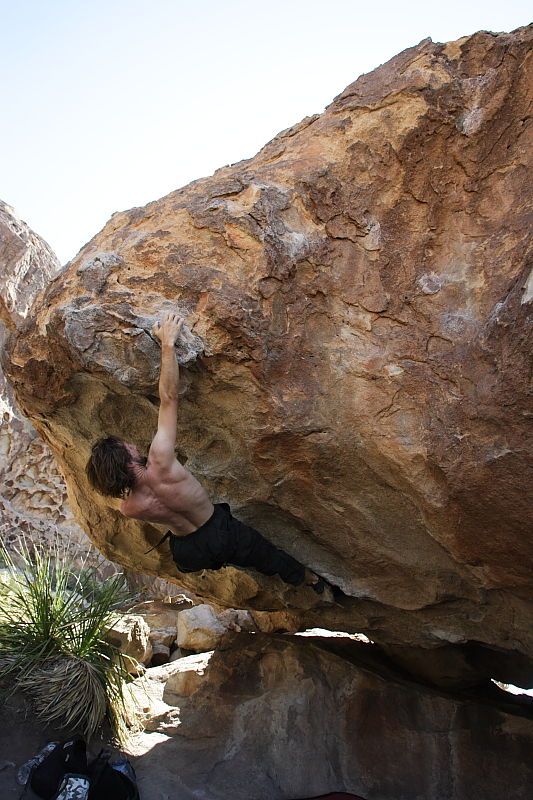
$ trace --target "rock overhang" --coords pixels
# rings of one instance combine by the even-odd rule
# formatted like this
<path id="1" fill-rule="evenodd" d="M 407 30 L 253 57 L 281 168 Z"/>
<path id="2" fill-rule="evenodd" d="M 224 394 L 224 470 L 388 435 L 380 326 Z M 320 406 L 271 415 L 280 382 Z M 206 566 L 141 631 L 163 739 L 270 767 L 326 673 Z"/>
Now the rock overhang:
<path id="1" fill-rule="evenodd" d="M 528 518 L 527 404 L 524 374 L 527 361 L 527 216 L 529 211 L 524 138 L 526 74 L 523 60 L 532 31 L 522 29 L 512 34 L 478 34 L 444 46 L 425 41 L 350 85 L 324 112 L 280 134 L 253 159 L 223 169 L 143 208 L 116 214 L 52 284 L 18 334 L 11 336 L 3 362 L 23 408 L 50 444 L 64 472 L 77 515 L 103 553 L 131 568 L 168 577 L 229 605 L 276 609 L 288 604 L 301 609 L 302 619 L 365 632 L 386 644 L 429 647 L 478 641 L 503 651 L 531 653 L 531 543 L 525 532 Z M 218 500 L 229 500 L 237 514 L 343 589 L 346 596 L 336 608 L 318 608 L 277 581 L 228 570 L 196 579 L 178 575 L 168 553 L 142 555 L 159 532 L 125 518 L 93 496 L 82 472 L 93 439 L 114 432 L 147 448 L 156 426 L 158 346 L 149 333 L 155 316 L 171 306 L 187 314 L 188 334 L 178 358 L 184 367 L 178 454 Z"/>

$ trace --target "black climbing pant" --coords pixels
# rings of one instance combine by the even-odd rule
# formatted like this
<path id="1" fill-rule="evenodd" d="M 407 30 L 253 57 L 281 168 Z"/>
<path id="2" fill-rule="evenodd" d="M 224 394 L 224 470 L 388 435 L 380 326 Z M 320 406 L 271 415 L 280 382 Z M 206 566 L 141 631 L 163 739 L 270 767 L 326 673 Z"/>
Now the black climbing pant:
<path id="1" fill-rule="evenodd" d="M 258 531 L 234 518 L 231 513 L 230 508 L 226 503 L 215 504 L 213 516 L 194 532 L 185 536 L 170 535 L 170 547 L 174 561 L 181 572 L 195 572 L 205 569 L 216 570 L 227 565 L 252 568 L 266 575 L 278 574 L 287 584 L 298 585 L 304 582 L 305 567 L 285 552 L 277 548 L 263 537 Z"/>

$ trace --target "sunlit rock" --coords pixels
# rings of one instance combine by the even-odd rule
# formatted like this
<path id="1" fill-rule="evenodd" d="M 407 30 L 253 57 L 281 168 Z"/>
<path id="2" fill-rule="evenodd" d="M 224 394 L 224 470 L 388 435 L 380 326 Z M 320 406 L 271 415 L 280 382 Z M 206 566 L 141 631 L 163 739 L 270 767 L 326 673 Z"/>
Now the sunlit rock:
<path id="1" fill-rule="evenodd" d="M 531 536 L 531 475 L 527 458 L 531 411 L 527 394 L 531 292 L 527 117 L 531 28 L 508 34 L 481 33 L 444 45 L 425 40 L 347 87 L 321 115 L 311 117 L 278 135 L 253 158 L 222 169 L 143 207 L 115 214 L 35 302 L 23 326 L 10 334 L 3 361 L 20 405 L 52 448 L 69 487 L 73 511 L 102 552 L 126 567 L 181 583 L 200 597 L 223 606 L 272 611 L 293 610 L 302 626 L 362 632 L 385 645 L 426 649 L 478 643 L 508 660 L 533 656 L 533 546 Z M 154 318 L 173 307 L 188 317 L 177 355 L 183 368 L 177 453 L 217 500 L 227 500 L 240 517 L 345 592 L 328 608 L 309 590 L 293 589 L 274 578 L 231 568 L 194 575 L 179 574 L 166 547 L 144 555 L 162 534 L 152 526 L 129 520 L 89 489 L 83 470 L 94 439 L 115 432 L 146 450 L 157 427 L 159 348 L 150 331 Z"/>
<path id="2" fill-rule="evenodd" d="M 125 660 L 126 669 L 133 673 L 137 672 L 137 662 L 146 665 L 150 663 L 153 652 L 152 644 L 149 637 L 150 629 L 141 616 L 134 614 L 117 614 L 106 632 L 107 639 L 124 655 L 131 658 Z"/>
<path id="3" fill-rule="evenodd" d="M 177 643 L 179 647 L 196 652 L 201 652 L 213 649 L 227 631 L 227 627 L 219 620 L 211 607 L 205 603 L 191 609 L 182 611 L 178 617 L 177 632 Z"/>

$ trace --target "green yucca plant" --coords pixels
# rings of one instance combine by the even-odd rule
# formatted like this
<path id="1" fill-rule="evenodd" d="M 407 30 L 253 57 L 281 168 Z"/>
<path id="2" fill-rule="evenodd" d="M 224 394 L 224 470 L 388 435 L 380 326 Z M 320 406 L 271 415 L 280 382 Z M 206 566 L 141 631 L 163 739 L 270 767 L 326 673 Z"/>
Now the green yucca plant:
<path id="1" fill-rule="evenodd" d="M 125 683 L 131 679 L 126 668 L 125 657 L 105 639 L 105 630 L 110 623 L 116 608 L 128 599 L 123 576 L 118 574 L 103 581 L 97 580 L 95 568 L 80 569 L 73 566 L 68 545 L 51 549 L 29 548 L 24 543 L 20 546 L 16 562 L 0 543 L 0 558 L 7 567 L 0 582 L 0 673 L 4 690 L 21 688 L 31 697 L 36 712 L 43 720 L 72 732 L 77 731 L 90 738 L 107 717 L 116 739 L 123 740 L 135 715 L 130 694 Z"/>

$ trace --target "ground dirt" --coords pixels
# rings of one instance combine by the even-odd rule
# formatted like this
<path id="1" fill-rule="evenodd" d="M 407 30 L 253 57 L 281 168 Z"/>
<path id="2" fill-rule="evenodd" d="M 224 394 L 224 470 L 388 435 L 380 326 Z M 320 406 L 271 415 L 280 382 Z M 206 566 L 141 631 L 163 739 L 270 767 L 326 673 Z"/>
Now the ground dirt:
<path id="1" fill-rule="evenodd" d="M 65 738 L 63 734 L 37 721 L 21 696 L 15 696 L 7 701 L 0 709 L 0 800 L 18 800 L 24 789 L 15 781 L 18 768 L 41 749 L 47 742 Z M 130 756 L 136 770 L 141 800 L 177 800 L 175 792 L 176 787 L 172 785 L 171 776 L 164 776 L 154 785 L 153 775 L 149 775 L 143 768 L 143 756 Z M 96 755 L 102 746 L 109 746 L 103 739 L 95 739 L 91 744 L 89 750 L 91 756 Z M 321 796 L 320 800 L 352 799 L 363 800 L 347 793 Z M 133 749 L 141 752 L 146 749 L 146 743 L 141 741 L 145 735 L 141 735 Z M 37 796 L 28 789 L 24 800 L 36 800 Z M 183 800 L 189 800 L 193 795 L 187 795 Z"/>

